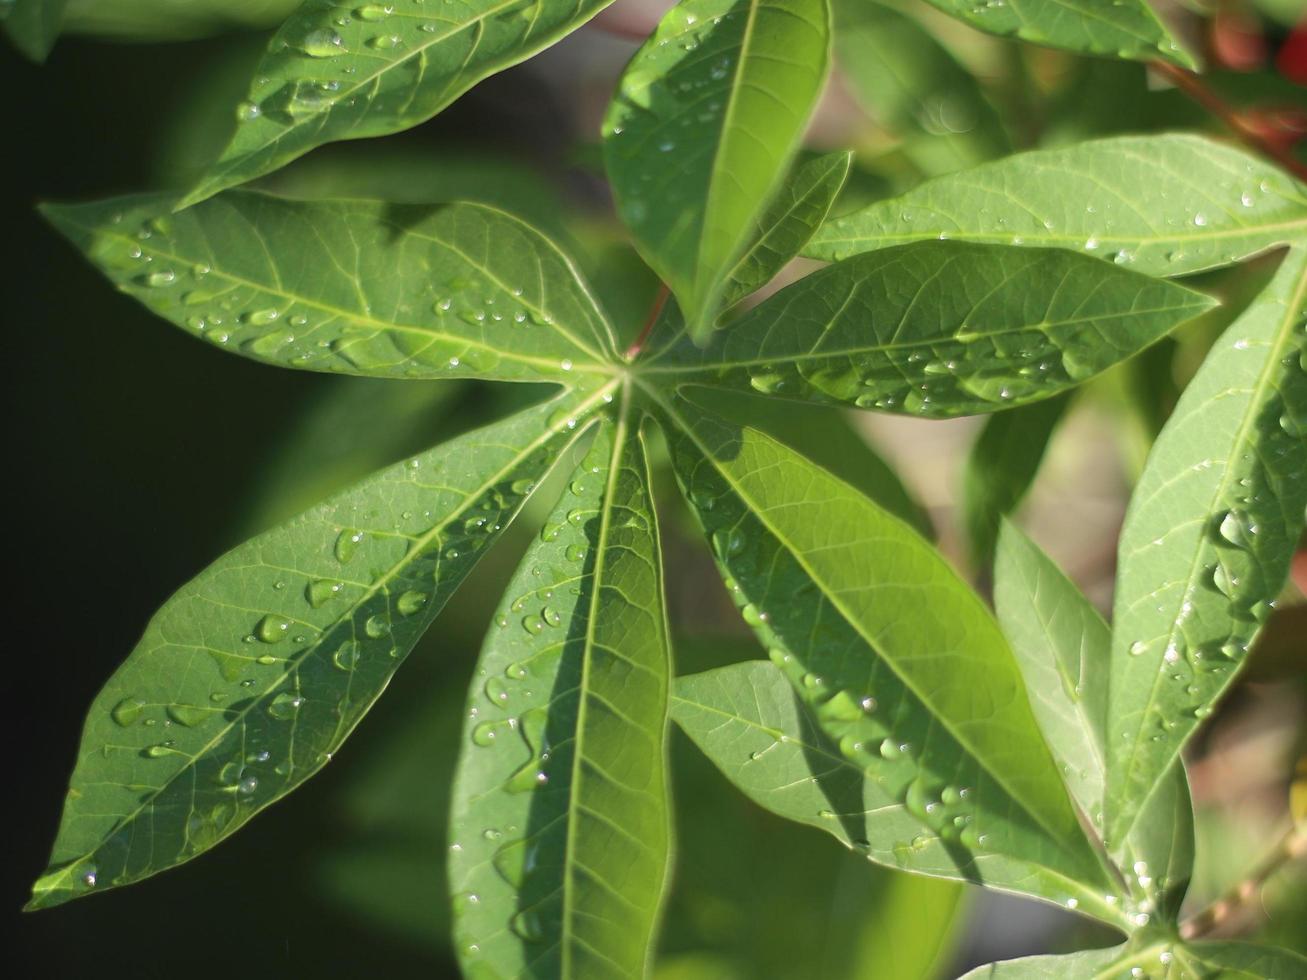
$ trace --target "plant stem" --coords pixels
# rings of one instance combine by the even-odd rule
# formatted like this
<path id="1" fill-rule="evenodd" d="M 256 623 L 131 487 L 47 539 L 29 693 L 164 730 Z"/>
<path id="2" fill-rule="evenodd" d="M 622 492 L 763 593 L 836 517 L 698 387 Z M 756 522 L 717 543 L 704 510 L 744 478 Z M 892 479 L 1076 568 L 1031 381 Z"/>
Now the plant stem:
<path id="1" fill-rule="evenodd" d="M 634 343 L 628 348 L 624 355 L 627 360 L 633 360 L 639 355 L 648 339 L 659 316 L 670 294 L 669 286 L 661 282 L 641 331 Z"/>
<path id="2" fill-rule="evenodd" d="M 1260 891 L 1268 879 L 1283 866 L 1307 855 L 1307 828 L 1296 826 L 1288 831 L 1270 854 L 1246 877 L 1215 901 L 1183 923 L 1180 931 L 1183 938 L 1192 939 L 1204 936 L 1220 928 L 1225 924 Z"/>
<path id="3" fill-rule="evenodd" d="M 1169 79 L 1188 96 L 1221 121 L 1242 141 L 1251 148 L 1272 159 L 1285 169 L 1302 180 L 1307 180 L 1307 165 L 1296 159 L 1286 147 L 1277 144 L 1256 128 L 1245 121 L 1239 113 L 1206 85 L 1200 76 L 1172 64 L 1155 60 L 1149 64 L 1156 71 Z"/>

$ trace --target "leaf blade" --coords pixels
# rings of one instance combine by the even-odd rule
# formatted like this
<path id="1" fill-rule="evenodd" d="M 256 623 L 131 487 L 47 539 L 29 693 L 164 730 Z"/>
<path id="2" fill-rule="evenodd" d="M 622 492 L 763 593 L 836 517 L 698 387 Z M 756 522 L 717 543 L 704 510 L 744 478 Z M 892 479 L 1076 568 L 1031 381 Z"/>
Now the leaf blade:
<path id="1" fill-rule="evenodd" d="M 1130 505 L 1120 540 L 1108 711 L 1109 733 L 1107 815 L 1108 841 L 1119 840 L 1136 820 L 1156 781 L 1232 680 L 1287 574 L 1292 551 L 1302 529 L 1307 490 L 1298 476 L 1307 468 L 1307 348 L 1302 329 L 1307 319 L 1307 249 L 1295 248 L 1285 256 L 1269 285 L 1225 332 L 1185 391 L 1153 448 Z"/>
<path id="2" fill-rule="evenodd" d="M 465 969 L 508 975 L 553 976 L 640 975 L 648 958 L 669 857 L 669 821 L 664 753 L 669 651 L 661 595 L 661 570 L 644 454 L 625 418 L 604 425 L 542 533 L 524 558 L 483 648 L 469 714 L 453 802 L 450 880 L 456 907 L 455 933 Z M 515 734 L 520 730 L 528 744 L 527 759 Z"/>
<path id="3" fill-rule="evenodd" d="M 1074 249 L 1112 258 L 1138 271 L 1157 276 L 1183 275 L 1226 265 L 1307 234 L 1307 189 L 1278 169 L 1234 147 L 1200 136 L 1170 134 L 1099 139 L 1064 148 L 1029 151 L 927 182 L 900 197 L 876 203 L 827 223 L 813 238 L 804 254 L 826 259 L 944 235 L 955 240 Z M 1151 189 L 1164 186 L 1168 192 L 1165 198 Z"/>
<path id="4" fill-rule="evenodd" d="M 580 415 L 602 403 L 601 395 L 565 395 L 399 464 L 233 550 L 219 559 L 160 608 L 132 655 L 99 693 L 90 711 L 49 871 L 36 883 L 29 908 L 48 907 L 105 887 L 130 883 L 190 859 L 212 846 L 320 768 L 366 712 L 418 637 L 490 542 L 500 533 L 556 456 L 579 433 L 554 417 L 560 409 Z"/>
<path id="5" fill-rule="evenodd" d="M 0 15 L 0 23 L 11 42 L 23 55 L 37 63 L 45 62 L 61 31 L 68 0 L 14 0 Z"/>
<path id="6" fill-rule="evenodd" d="M 760 213 L 771 198 L 824 83 L 829 61 L 829 15 L 826 0 L 803 0 L 782 4 L 764 0 L 685 0 L 670 11 L 628 66 L 605 120 L 604 161 L 619 211 L 642 255 L 677 296 L 694 337 L 703 337 L 717 314 L 730 266 L 740 257 Z"/>
<path id="7" fill-rule="evenodd" d="M 581 0 L 571 5 L 552 0 L 460 0 L 439 10 L 425 9 L 421 0 L 404 0 L 361 7 L 324 0 L 307 0 L 277 31 L 254 75 L 246 101 L 237 111 L 238 129 L 220 156 L 178 207 L 188 207 L 222 190 L 266 174 L 326 142 L 383 135 L 407 129 L 434 116 L 480 80 L 525 59 L 581 26 L 612 0 Z"/>
<path id="8" fill-rule="evenodd" d="M 177 215 L 167 215 L 166 198 L 146 195 L 80 205 L 46 206 L 45 215 L 113 281 L 158 314 L 205 341 L 265 363 L 301 369 L 398 378 L 482 377 L 503 380 L 568 380 L 569 372 L 601 372 L 613 346 L 610 326 L 569 260 L 538 232 L 501 211 L 479 204 L 401 205 L 359 201 L 300 201 L 235 190 Z"/>

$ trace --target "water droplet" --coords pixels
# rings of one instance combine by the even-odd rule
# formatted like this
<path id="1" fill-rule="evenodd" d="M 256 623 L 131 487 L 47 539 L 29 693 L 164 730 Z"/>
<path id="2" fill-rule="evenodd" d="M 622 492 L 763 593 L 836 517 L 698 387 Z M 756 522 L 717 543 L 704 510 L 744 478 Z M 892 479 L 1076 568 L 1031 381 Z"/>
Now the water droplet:
<path id="1" fill-rule="evenodd" d="M 361 652 L 360 646 L 355 640 L 347 640 L 341 644 L 333 654 L 333 662 L 337 668 L 346 671 L 353 670 L 359 661 Z"/>
<path id="2" fill-rule="evenodd" d="M 391 628 L 389 618 L 382 614 L 376 614 L 369 617 L 364 624 L 364 631 L 367 636 L 374 639 L 379 639 L 389 635 Z"/>
<path id="3" fill-rule="evenodd" d="M 329 29 L 317 29 L 306 35 L 302 43 L 302 49 L 306 55 L 316 58 L 329 58 L 343 53 L 347 50 L 341 37 L 336 31 Z"/>
<path id="4" fill-rule="evenodd" d="M 320 607 L 328 601 L 338 595 L 343 588 L 343 582 L 324 579 L 310 581 L 306 587 L 305 594 L 307 600 L 312 607 L 316 608 Z"/>
<path id="5" fill-rule="evenodd" d="M 417 612 L 425 606 L 429 597 L 421 591 L 411 590 L 402 594 L 397 601 L 396 606 L 401 615 L 408 616 Z"/>
<path id="6" fill-rule="evenodd" d="M 394 12 L 394 4 L 367 4 L 354 10 L 354 16 L 363 21 L 375 22 L 384 20 Z"/>
<path id="7" fill-rule="evenodd" d="M 130 726 L 140 719 L 146 702 L 137 698 L 126 698 L 117 703 L 111 711 L 112 720 L 117 724 L 123 727 Z"/>
<path id="8" fill-rule="evenodd" d="M 295 716 L 305 700 L 301 695 L 284 691 L 277 694 L 267 707 L 267 713 L 272 717 L 279 720 L 289 720 Z"/>
<path id="9" fill-rule="evenodd" d="M 206 721 L 213 713 L 208 707 L 178 704 L 171 704 L 166 709 L 167 715 L 176 723 L 186 727 L 193 727 Z"/>
<path id="10" fill-rule="evenodd" d="M 334 547 L 334 553 L 337 560 L 342 564 L 347 563 L 353 558 L 359 544 L 363 540 L 364 532 L 353 529 L 347 528 L 342 530 L 336 540 Z"/>
<path id="11" fill-rule="evenodd" d="M 254 633 L 259 640 L 266 643 L 278 643 L 287 636 L 291 625 L 290 621 L 278 615 L 268 614 L 261 619 L 255 628 Z"/>

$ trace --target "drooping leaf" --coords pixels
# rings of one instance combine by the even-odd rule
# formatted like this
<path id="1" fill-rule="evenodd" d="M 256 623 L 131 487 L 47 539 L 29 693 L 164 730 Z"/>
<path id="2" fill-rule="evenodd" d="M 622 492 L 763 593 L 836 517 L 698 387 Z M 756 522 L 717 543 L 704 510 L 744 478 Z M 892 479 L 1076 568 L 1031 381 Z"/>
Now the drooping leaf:
<path id="1" fill-rule="evenodd" d="M 1307 507 L 1307 301 L 1307 248 L 1289 251 L 1266 289 L 1223 334 L 1182 396 L 1152 450 L 1129 507 L 1119 545 L 1108 712 L 1107 839 L 1110 845 L 1124 838 L 1159 779 L 1231 681 L 1284 582 Z"/>
<path id="2" fill-rule="evenodd" d="M 1241 942 L 1159 942 L 1136 947 L 1131 945 L 1059 955 L 1035 956 L 989 964 L 968 972 L 960 980 L 1105 980 L 1117 977 L 1147 980 L 1278 980 L 1307 975 L 1307 959 L 1287 950 Z"/>
<path id="3" fill-rule="evenodd" d="M 826 0 L 684 0 L 673 7 L 627 66 L 605 120 L 604 159 L 619 211 L 643 256 L 675 293 L 694 337 L 702 339 L 712 327 L 734 265 L 747 246 L 797 144 L 825 80 L 828 67 L 829 18 Z"/>
<path id="4" fill-rule="evenodd" d="M 649 360 L 644 376 L 672 384 L 690 382 L 936 418 L 990 412 L 1058 394 L 1151 344 L 1178 323 L 1211 307 L 1213 300 L 1182 287 L 1064 251 L 932 242 L 862 254 L 818 271 L 784 289 L 721 332 L 710 347 L 702 350 L 683 339 Z"/>
<path id="5" fill-rule="evenodd" d="M 994 600 L 998 619 L 1013 649 L 1030 694 L 1032 708 L 1073 797 L 1088 820 L 1101 834 L 1105 777 L 1107 680 L 1110 669 L 1111 632 L 1108 625 L 1061 570 L 1015 526 L 1005 521 L 998 542 L 994 581 Z M 1121 850 L 1123 871 L 1132 894 L 1128 912 L 1139 926 L 1159 915 L 1172 922 L 1193 872 L 1194 846 L 1193 816 L 1184 769 L 1177 759 L 1174 770 Z"/>
<path id="6" fill-rule="evenodd" d="M 1307 188 L 1271 165 L 1239 149 L 1203 137 L 1175 134 L 1108 138 L 1057 149 L 1031 151 L 926 182 L 910 192 L 830 221 L 818 231 L 804 252 L 816 258 L 834 259 L 907 242 L 938 238 L 1083 250 L 1150 275 L 1175 276 L 1222 266 L 1286 242 L 1307 237 Z"/>
<path id="7" fill-rule="evenodd" d="M 179 214 L 167 214 L 167 200 L 156 196 L 122 198 L 83 205 L 47 206 L 44 213 L 113 281 L 158 314 L 215 345 L 267 363 L 300 369 L 399 378 L 481 377 L 508 380 L 565 380 L 578 373 L 601 371 L 612 345 L 610 327 L 568 259 L 535 230 L 499 210 L 478 204 L 400 205 L 359 201 L 299 201 L 236 190 Z"/>
<path id="8" fill-rule="evenodd" d="M 919 20 L 874 0 L 836 0 L 835 54 L 850 93 L 890 135 L 901 141 L 901 150 L 927 176 L 960 170 L 1011 151 L 1010 142 L 995 110 L 983 94 L 974 76 L 964 68 Z"/>
<path id="9" fill-rule="evenodd" d="M 785 265 L 796 256 L 826 218 L 847 177 L 852 157 L 849 151 L 818 157 L 797 168 L 782 186 L 765 211 L 757 217 L 756 237 L 726 276 L 726 284 L 721 301 L 722 307 L 730 307 L 772 280 Z"/>
<path id="10" fill-rule="evenodd" d="M 767 697 L 738 673 L 718 688 L 736 722 L 718 712 L 691 734 L 747 793 L 795 784 L 797 766 L 816 770 L 791 814 L 858 844 L 877 862 L 1076 904 L 1088 912 L 1119 922 L 1121 911 L 1103 901 L 1113 887 L 1078 823 L 1052 757 L 1040 734 L 1012 653 L 984 605 L 937 553 L 910 528 L 849 487 L 761 433 L 715 420 L 685 402 L 662 401 L 677 479 L 703 525 L 735 603 L 837 749 L 779 739 L 804 717 L 790 693 L 774 685 Z"/>
<path id="11" fill-rule="evenodd" d="M 603 402 L 603 394 L 569 394 L 401 463 L 231 551 L 178 591 L 156 614 L 135 650 L 104 687 L 90 709 L 49 869 L 34 886 L 31 908 L 54 905 L 106 887 L 127 884 L 186 861 L 214 845 L 322 767 L 375 700 L 416 640 L 558 455 L 579 433 L 576 420 Z"/>
<path id="12" fill-rule="evenodd" d="M 981 0 L 926 0 L 932 5 L 980 30 L 1002 36 L 1013 36 L 1025 41 L 1080 53 L 1146 61 L 1159 58 L 1190 68 L 1196 67 L 1194 60 L 1175 40 L 1144 0 Z"/>
<path id="13" fill-rule="evenodd" d="M 15 47 L 33 61 L 42 62 L 49 54 L 61 30 L 68 0 L 10 0 L 0 5 L 0 24 Z"/>
<path id="14" fill-rule="evenodd" d="M 485 644 L 472 690 L 452 811 L 450 873 L 458 953 L 468 975 L 552 977 L 642 976 L 646 970 L 669 857 L 668 805 L 664 752 L 670 659 L 662 595 L 661 565 L 644 452 L 626 418 L 605 425 L 507 591 Z"/>
<path id="15" fill-rule="evenodd" d="M 446 4 L 414 0 L 362 4 L 307 0 L 270 39 L 267 53 L 256 72 L 245 101 L 236 109 L 239 125 L 225 151 L 179 206 L 186 207 L 221 191 L 274 170 L 317 146 L 337 140 L 373 137 L 405 130 L 434 116 L 479 80 L 528 58 L 584 24 L 612 0 L 450 0 Z"/>

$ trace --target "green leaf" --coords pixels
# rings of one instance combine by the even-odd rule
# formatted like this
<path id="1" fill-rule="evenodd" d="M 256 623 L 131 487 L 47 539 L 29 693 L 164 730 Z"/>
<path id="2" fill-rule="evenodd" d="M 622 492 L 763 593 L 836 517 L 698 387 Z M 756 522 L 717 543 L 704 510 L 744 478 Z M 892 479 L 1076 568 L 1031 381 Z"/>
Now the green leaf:
<path id="1" fill-rule="evenodd" d="M 1168 980 L 1280 980 L 1307 975 L 1307 959 L 1283 949 L 1240 942 L 1201 942 L 1177 943 L 1161 942 L 1138 948 L 1131 945 L 1059 955 L 1033 956 L 986 965 L 968 972 L 960 980 L 1107 980 L 1118 977 L 1161 978 Z"/>
<path id="2" fill-rule="evenodd" d="M 256 71 L 245 102 L 236 109 L 239 125 L 226 149 L 179 207 L 186 207 L 223 190 L 272 171 L 316 147 L 336 140 L 374 137 L 408 129 L 434 116 L 480 80 L 526 59 L 581 26 L 612 0 L 452 0 L 438 5 L 420 0 L 360 4 L 307 0 L 275 33 Z"/>
<path id="3" fill-rule="evenodd" d="M 1061 395 L 1012 410 L 990 415 L 968 454 L 964 475 L 963 516 L 975 567 L 983 569 L 990 567 L 1002 517 L 1011 513 L 1025 496 L 1034 481 L 1054 432 L 1066 412 L 1070 399 L 1069 395 Z"/>
<path id="4" fill-rule="evenodd" d="M 1161 775 L 1231 682 L 1285 580 L 1307 507 L 1307 255 L 1307 247 L 1287 253 L 1270 284 L 1221 337 L 1186 390 L 1153 447 L 1129 508 L 1119 544 L 1108 720 L 1107 840 L 1123 839 Z"/>
<path id="5" fill-rule="evenodd" d="M 879 202 L 827 223 L 812 239 L 804 254 L 831 260 L 907 242 L 940 238 L 1000 244 L 1021 244 L 1082 250 L 1151 275 L 1176 276 L 1226 265 L 1280 244 L 1307 237 L 1307 188 L 1271 165 L 1236 148 L 1202 137 L 1183 135 L 1117 137 L 1087 142 L 1066 148 L 1031 151 L 928 182 L 895 199 Z"/>
<path id="6" fill-rule="evenodd" d="M 51 906 L 98 890 L 139 880 L 204 852 L 323 767 L 380 693 L 411 647 L 558 455 L 577 436 L 576 420 L 603 402 L 603 394 L 565 395 L 392 467 L 228 553 L 177 592 L 156 614 L 135 650 L 104 687 L 90 709 L 49 869 L 34 886 L 30 909 Z"/>
<path id="7" fill-rule="evenodd" d="M 860 255 L 818 271 L 784 289 L 717 335 L 711 347 L 702 350 L 683 339 L 655 357 L 643 369 L 644 376 L 673 384 L 691 382 L 937 418 L 995 411 L 1054 395 L 1080 383 L 1156 341 L 1177 324 L 1213 306 L 1212 299 L 1181 287 L 1062 250 L 1033 250 L 934 241 Z"/>
<path id="8" fill-rule="evenodd" d="M 1104 731 L 1111 636 L 1109 626 L 1062 571 L 1013 524 L 1004 521 L 998 544 L 994 589 L 995 610 L 1021 669 L 1036 718 L 1059 765 L 1071 795 L 1092 824 L 1101 833 L 1105 776 L 1106 736 Z M 1193 872 L 1194 844 L 1193 816 L 1184 769 L 1177 759 L 1173 771 L 1122 849 L 1123 871 L 1133 897 L 1128 912 L 1140 925 L 1159 915 L 1173 922 Z"/>
<path id="9" fill-rule="evenodd" d="M 237 31 L 261 30 L 274 27 L 301 4 L 301 0 L 66 0 L 68 8 L 66 22 L 68 33 L 136 42 L 141 41 L 171 41 L 205 37 Z"/>
<path id="10" fill-rule="evenodd" d="M 1122 914 L 1103 900 L 1113 887 L 1081 828 L 1027 702 L 1023 682 L 1010 650 L 986 608 L 936 551 L 908 527 L 849 487 L 761 433 L 715 420 L 685 402 L 662 402 L 677 478 L 707 534 L 735 603 L 835 746 L 789 741 L 804 715 L 776 676 L 765 701 L 756 668 L 747 683 L 720 685 L 727 710 L 702 726 L 713 746 L 700 743 L 747 793 L 774 789 L 799 795 L 786 815 L 809 822 L 856 844 L 877 862 L 1071 903 L 1113 922 Z M 799 776 L 808 766 L 821 775 Z"/>
<path id="11" fill-rule="evenodd" d="M 596 977 L 644 975 L 669 860 L 669 823 L 664 756 L 670 656 L 663 603 L 659 547 L 643 449 L 625 418 L 604 426 L 548 523 L 525 557 L 498 611 L 482 652 L 469 706 L 451 819 L 450 881 L 454 896 L 456 945 L 468 976 Z"/>
<path id="12" fill-rule="evenodd" d="M 619 211 L 643 256 L 675 293 L 694 337 L 702 339 L 712 327 L 735 264 L 744 251 L 789 162 L 824 84 L 829 60 L 829 18 L 826 0 L 683 0 L 667 14 L 627 67 L 604 121 L 604 159 Z"/>
<path id="13" fill-rule="evenodd" d="M 506 380 L 566 380 L 577 373 L 604 372 L 613 345 L 609 326 L 569 260 L 538 232 L 503 212 L 480 204 L 404 205 L 359 201 L 300 201 L 237 190 L 176 215 L 167 213 L 167 200 L 156 196 L 129 197 L 82 205 L 46 206 L 45 215 L 118 285 L 155 312 L 204 340 L 252 359 L 292 368 L 395 378 L 479 377 Z"/>
<path id="14" fill-rule="evenodd" d="M 1011 144 L 992 105 L 988 102 L 974 76 L 964 68 L 919 20 L 874 0 L 837 0 L 835 7 L 835 51 L 842 78 L 855 100 L 886 130 L 901 141 L 902 152 L 926 174 L 933 175 L 958 170 L 1010 152 Z"/>
<path id="15" fill-rule="evenodd" d="M 43 62 L 49 54 L 62 28 L 68 0 L 10 0 L 0 6 L 0 24 L 15 47 L 28 58 L 37 62 Z"/>
<path id="16" fill-rule="evenodd" d="M 1144 0 L 1005 0 L 926 0 L 932 5 L 980 30 L 996 35 L 1016 37 L 1028 42 L 1080 53 L 1145 61 L 1160 58 L 1188 68 L 1198 67 L 1192 56 L 1179 45 Z"/>
<path id="17" fill-rule="evenodd" d="M 795 169 L 763 213 L 758 216 L 754 241 L 729 272 L 721 303 L 723 307 L 730 307 L 772 280 L 785 265 L 796 256 L 826 218 L 848 175 L 853 153 L 846 151 L 816 158 Z"/>

